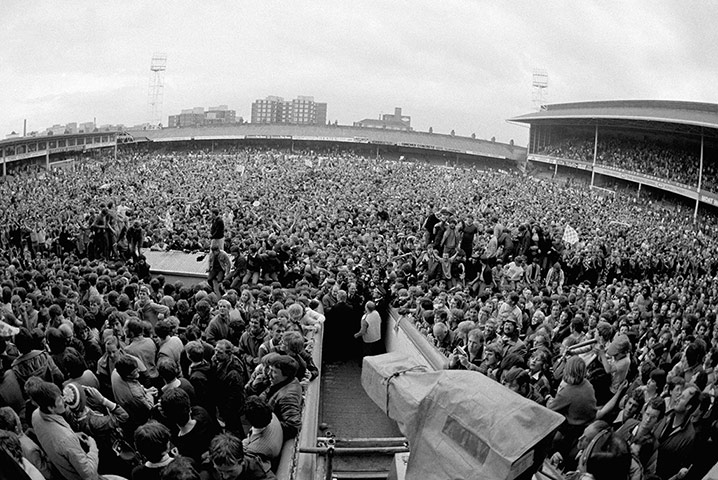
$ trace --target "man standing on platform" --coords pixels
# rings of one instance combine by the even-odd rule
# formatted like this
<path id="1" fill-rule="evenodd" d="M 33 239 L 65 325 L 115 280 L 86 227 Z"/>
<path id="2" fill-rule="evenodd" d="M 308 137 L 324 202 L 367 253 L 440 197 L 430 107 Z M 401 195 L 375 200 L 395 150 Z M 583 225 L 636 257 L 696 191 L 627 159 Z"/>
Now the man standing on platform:
<path id="1" fill-rule="evenodd" d="M 210 232 L 210 247 L 217 246 L 220 250 L 224 250 L 225 227 L 224 222 L 222 218 L 219 213 L 219 209 L 213 207 L 212 212 L 212 222 Z"/>

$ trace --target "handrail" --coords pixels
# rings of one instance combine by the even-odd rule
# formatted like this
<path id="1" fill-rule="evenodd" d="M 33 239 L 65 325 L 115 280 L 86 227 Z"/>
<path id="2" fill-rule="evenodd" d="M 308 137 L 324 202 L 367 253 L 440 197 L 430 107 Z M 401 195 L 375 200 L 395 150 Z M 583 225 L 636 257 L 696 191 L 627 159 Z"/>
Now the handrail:
<path id="1" fill-rule="evenodd" d="M 399 315 L 398 310 L 393 308 L 390 313 L 390 317 L 395 321 L 395 327 L 402 331 L 420 353 L 434 370 L 443 370 L 449 367 L 449 359 L 444 355 L 433 345 L 429 342 L 428 338 L 419 331 L 409 317 Z"/>
<path id="2" fill-rule="evenodd" d="M 299 448 L 300 453 L 325 455 L 330 451 L 337 455 L 360 455 L 364 454 L 369 455 L 377 453 L 391 454 L 398 453 L 408 452 L 409 450 L 408 446 L 404 445 L 398 446 L 389 446 L 367 447 L 302 447 Z"/>

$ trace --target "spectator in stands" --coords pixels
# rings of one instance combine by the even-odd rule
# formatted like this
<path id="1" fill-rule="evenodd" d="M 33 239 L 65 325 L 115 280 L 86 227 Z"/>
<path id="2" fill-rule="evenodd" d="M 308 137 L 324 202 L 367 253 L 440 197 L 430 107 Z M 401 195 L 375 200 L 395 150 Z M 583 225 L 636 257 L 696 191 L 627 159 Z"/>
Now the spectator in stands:
<path id="1" fill-rule="evenodd" d="M 134 428 L 146 422 L 155 403 L 154 397 L 158 394 L 156 387 L 145 388 L 139 381 L 139 367 L 136 359 L 127 355 L 123 355 L 117 362 L 111 376 L 112 392 L 115 401 L 129 413 L 130 417 L 128 424 L 128 428 Z"/>
<path id="2" fill-rule="evenodd" d="M 225 480 L 237 480 L 241 479 L 254 480 L 274 480 L 277 478 L 272 471 L 269 463 L 264 461 L 253 455 L 245 453 L 242 442 L 240 439 L 230 434 L 220 434 L 213 439 L 210 448 L 209 456 L 213 469 L 213 478 Z"/>
<path id="3" fill-rule="evenodd" d="M 174 457 L 170 455 L 170 431 L 167 427 L 156 421 L 149 421 L 143 425 L 139 426 L 134 433 L 134 443 L 138 453 L 145 459 L 144 463 L 137 466 L 132 470 L 132 480 L 159 480 L 165 467 L 174 462 Z"/>
<path id="4" fill-rule="evenodd" d="M 281 424 L 278 418 L 266 402 L 257 396 L 252 396 L 247 398 L 245 415 L 248 423 L 252 426 L 249 435 L 243 441 L 244 451 L 250 453 L 270 462 L 274 462 L 279 457 L 283 443 L 283 433 Z"/>
<path id="5" fill-rule="evenodd" d="M 166 391 L 161 398 L 161 409 L 168 422 L 178 428 L 177 432 L 172 438 L 172 442 L 177 448 L 180 454 L 193 460 L 197 465 L 201 465 L 203 455 L 208 451 L 210 442 L 218 432 L 218 426 L 205 409 L 199 406 L 191 407 L 190 398 L 184 390 L 178 388 Z"/>
<path id="6" fill-rule="evenodd" d="M 229 338 L 229 333 L 230 313 L 231 305 L 229 301 L 224 299 L 220 299 L 217 304 L 218 313 L 210 322 L 205 332 L 205 338 L 209 343 L 214 344 L 221 339 Z"/>
<path id="7" fill-rule="evenodd" d="M 218 341 L 215 347 L 215 351 L 212 361 L 213 366 L 210 387 L 217 409 L 217 418 L 221 426 L 243 439 L 245 434 L 241 419 L 244 412 L 245 395 L 244 386 L 248 379 L 245 365 L 233 353 L 234 346 L 227 340 L 223 339 Z"/>
<path id="8" fill-rule="evenodd" d="M 573 356 L 567 361 L 562 380 L 556 396 L 548 399 L 546 406 L 550 409 L 563 414 L 566 418 L 566 422 L 560 430 L 560 437 L 556 442 L 558 450 L 565 459 L 586 426 L 596 418 L 596 400 L 593 386 L 585 379 L 586 371 L 586 365 L 580 357 Z"/>
<path id="9" fill-rule="evenodd" d="M 688 385 L 683 390 L 672 412 L 656 425 L 655 432 L 658 444 L 653 456 L 649 461 L 647 472 L 656 474 L 661 478 L 670 478 L 678 474 L 680 479 L 685 477 L 694 458 L 693 453 L 695 438 L 695 430 L 691 421 L 691 417 L 698 407 L 700 390 L 694 385 Z"/>
<path id="10" fill-rule="evenodd" d="M 98 468 L 99 459 L 97 445 L 94 438 L 84 433 L 75 433 L 63 417 L 66 409 L 62 394 L 58 386 L 48 382 L 42 382 L 32 390 L 31 397 L 38 408 L 32 415 L 32 426 L 41 446 L 54 466 L 62 477 L 71 480 L 99 479 Z"/>
<path id="11" fill-rule="evenodd" d="M 295 376 L 299 365 L 291 356 L 283 355 L 273 361 L 269 371 L 271 385 L 268 390 L 262 393 L 261 398 L 265 399 L 279 420 L 281 424 L 285 440 L 296 437 L 301 425 L 302 388 Z"/>
<path id="12" fill-rule="evenodd" d="M 185 351 L 188 358 L 191 363 L 188 368 L 188 379 L 192 386 L 195 393 L 196 405 L 204 407 L 210 414 L 215 414 L 215 404 L 212 389 L 212 367 L 205 357 L 205 349 L 203 345 L 200 341 L 189 341 L 185 346 Z"/>
<path id="13" fill-rule="evenodd" d="M 29 479 L 34 480 L 44 480 L 45 478 L 42 474 L 28 459 L 24 457 L 21 445 L 20 440 L 16 434 L 12 432 L 0 430 L 0 452 L 4 452 L 12 461 L 16 462 L 19 469 L 12 470 L 9 465 L 2 467 L 8 470 L 4 473 L 19 479 L 19 472 L 24 472 Z"/>
<path id="14" fill-rule="evenodd" d="M 52 466 L 45 453 L 36 442 L 32 439 L 23 431 L 21 422 L 19 416 L 10 406 L 0 407 L 0 432 L 5 431 L 13 433 L 17 435 L 20 445 L 22 457 L 32 464 L 40 473 L 44 479 L 51 479 L 53 475 Z"/>

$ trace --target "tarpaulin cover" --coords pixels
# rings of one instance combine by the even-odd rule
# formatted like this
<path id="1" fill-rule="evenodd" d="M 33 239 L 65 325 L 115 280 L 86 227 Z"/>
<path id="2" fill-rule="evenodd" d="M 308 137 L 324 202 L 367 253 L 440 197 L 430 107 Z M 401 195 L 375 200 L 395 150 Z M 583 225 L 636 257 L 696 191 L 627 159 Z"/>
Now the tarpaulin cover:
<path id="1" fill-rule="evenodd" d="M 372 400 L 399 424 L 401 430 L 409 441 L 411 452 L 406 479 L 448 479 L 509 480 L 515 478 L 534 463 L 534 447 L 557 429 L 565 417 L 522 397 L 478 372 L 456 370 L 428 371 L 409 358 L 399 353 L 388 354 L 363 358 L 362 385 Z"/>

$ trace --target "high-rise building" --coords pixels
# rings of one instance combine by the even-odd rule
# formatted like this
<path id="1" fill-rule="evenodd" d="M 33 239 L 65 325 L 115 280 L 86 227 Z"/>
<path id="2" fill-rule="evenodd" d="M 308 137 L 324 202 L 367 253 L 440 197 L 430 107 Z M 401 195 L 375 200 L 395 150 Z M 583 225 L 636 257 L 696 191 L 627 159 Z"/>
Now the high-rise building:
<path id="1" fill-rule="evenodd" d="M 281 97 L 275 96 L 269 96 L 264 99 L 259 99 L 252 103 L 251 123 L 284 123 L 310 125 L 326 123 L 326 118 L 327 104 L 314 102 L 314 97 L 308 96 L 298 96 L 295 100 L 287 101 Z"/>

